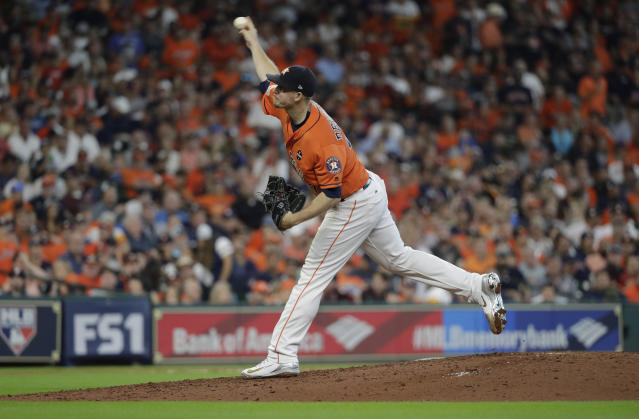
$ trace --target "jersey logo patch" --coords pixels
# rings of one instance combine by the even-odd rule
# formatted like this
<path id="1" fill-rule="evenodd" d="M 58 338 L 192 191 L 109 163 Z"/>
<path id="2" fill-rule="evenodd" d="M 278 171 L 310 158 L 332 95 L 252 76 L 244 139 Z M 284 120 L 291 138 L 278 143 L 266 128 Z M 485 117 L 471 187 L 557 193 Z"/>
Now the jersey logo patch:
<path id="1" fill-rule="evenodd" d="M 341 168 L 342 169 L 340 160 L 336 157 L 334 156 L 330 156 L 326 161 L 326 167 L 329 173 L 334 174 L 341 172 Z"/>
<path id="2" fill-rule="evenodd" d="M 297 160 L 301 160 L 302 158 L 302 151 L 300 150 L 298 150 L 296 154 L 296 156 Z"/>

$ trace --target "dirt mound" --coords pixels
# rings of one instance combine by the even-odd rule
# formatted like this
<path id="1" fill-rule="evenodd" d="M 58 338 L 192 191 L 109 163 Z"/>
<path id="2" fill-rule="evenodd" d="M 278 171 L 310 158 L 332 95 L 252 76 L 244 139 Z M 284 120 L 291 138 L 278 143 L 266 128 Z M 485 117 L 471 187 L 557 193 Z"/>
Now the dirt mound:
<path id="1" fill-rule="evenodd" d="M 191 380 L 44 393 L 3 397 L 0 400 L 61 401 L 146 401 L 150 400 L 201 401 L 472 401 L 639 400 L 639 353 L 610 353 L 561 352 L 557 353 L 512 353 L 464 356 L 369 366 L 304 372 L 298 377 L 250 380 L 239 377 Z"/>

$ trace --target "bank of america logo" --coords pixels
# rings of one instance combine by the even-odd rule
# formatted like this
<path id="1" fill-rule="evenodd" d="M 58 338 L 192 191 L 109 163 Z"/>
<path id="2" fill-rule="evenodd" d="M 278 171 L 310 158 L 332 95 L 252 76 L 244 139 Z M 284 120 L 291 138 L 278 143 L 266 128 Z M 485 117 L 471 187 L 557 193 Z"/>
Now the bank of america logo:
<path id="1" fill-rule="evenodd" d="M 348 351 L 350 351 L 375 331 L 375 328 L 369 324 L 352 316 L 344 316 L 335 322 L 329 325 L 326 329 L 328 333 L 332 336 Z"/>
<path id="2" fill-rule="evenodd" d="M 584 318 L 570 327 L 569 332 L 587 349 L 590 347 L 608 332 L 608 328 L 603 324 L 591 318 Z"/>

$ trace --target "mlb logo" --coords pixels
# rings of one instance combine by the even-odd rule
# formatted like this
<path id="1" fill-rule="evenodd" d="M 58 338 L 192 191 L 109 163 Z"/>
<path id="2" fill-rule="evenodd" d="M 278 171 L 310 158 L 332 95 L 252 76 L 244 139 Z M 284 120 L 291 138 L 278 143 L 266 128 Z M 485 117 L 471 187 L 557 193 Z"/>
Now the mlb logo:
<path id="1" fill-rule="evenodd" d="M 2 307 L 0 310 L 0 336 L 16 356 L 19 356 L 34 338 L 37 332 L 37 311 L 36 307 Z"/>

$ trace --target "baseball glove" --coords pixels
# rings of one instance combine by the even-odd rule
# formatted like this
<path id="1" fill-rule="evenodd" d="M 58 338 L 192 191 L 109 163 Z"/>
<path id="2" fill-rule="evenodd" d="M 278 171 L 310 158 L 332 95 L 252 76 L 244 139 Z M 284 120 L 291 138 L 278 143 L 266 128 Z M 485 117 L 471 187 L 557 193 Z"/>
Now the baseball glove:
<path id="1" fill-rule="evenodd" d="M 266 211 L 270 213 L 273 220 L 276 226 L 281 229 L 280 224 L 283 217 L 288 211 L 296 212 L 304 206 L 305 196 L 296 188 L 287 184 L 284 178 L 277 176 L 270 176 L 264 193 L 258 193 L 257 196 L 265 206 Z"/>
<path id="2" fill-rule="evenodd" d="M 303 208 L 306 198 L 304 194 L 300 190 L 293 186 L 287 184 L 287 194 L 288 202 L 290 207 L 290 211 L 294 213 L 297 212 Z"/>

